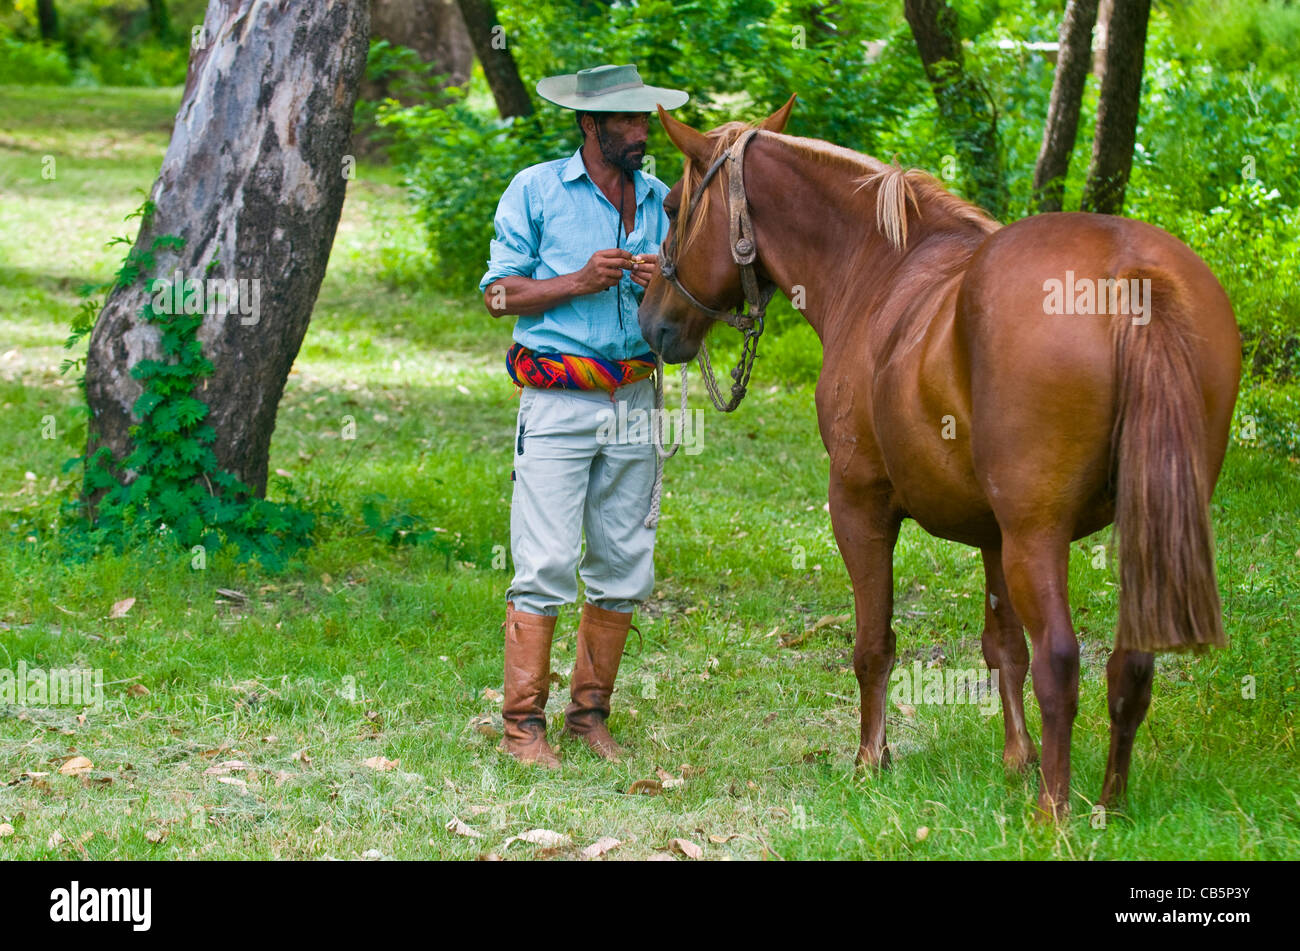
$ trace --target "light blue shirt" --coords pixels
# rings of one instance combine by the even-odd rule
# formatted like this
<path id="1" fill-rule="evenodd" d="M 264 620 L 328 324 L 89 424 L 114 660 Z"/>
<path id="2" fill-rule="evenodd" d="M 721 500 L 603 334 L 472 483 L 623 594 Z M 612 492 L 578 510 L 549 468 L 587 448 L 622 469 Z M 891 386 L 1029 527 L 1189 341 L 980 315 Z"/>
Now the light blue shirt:
<path id="1" fill-rule="evenodd" d="M 670 188 L 656 177 L 638 170 L 634 174 L 636 211 L 633 232 L 626 234 L 617 210 L 588 175 L 580 148 L 571 157 L 533 165 L 516 174 L 499 201 L 494 220 L 495 236 L 491 243 L 489 266 L 479 285 L 480 293 L 499 278 L 514 274 L 540 280 L 580 271 L 597 250 L 620 247 L 634 254 L 657 254 L 669 225 L 662 203 Z M 636 310 L 645 291 L 625 271 L 619 284 L 598 293 L 576 297 L 536 316 L 518 316 L 512 338 L 533 351 L 625 360 L 651 350 L 640 334 Z"/>

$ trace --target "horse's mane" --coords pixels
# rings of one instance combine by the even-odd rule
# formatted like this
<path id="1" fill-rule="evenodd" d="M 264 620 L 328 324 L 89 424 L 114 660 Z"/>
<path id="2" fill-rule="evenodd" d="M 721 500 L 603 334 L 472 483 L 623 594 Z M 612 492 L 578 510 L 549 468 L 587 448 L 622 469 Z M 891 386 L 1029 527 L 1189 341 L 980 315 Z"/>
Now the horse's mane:
<path id="1" fill-rule="evenodd" d="M 875 185 L 875 218 L 877 227 L 894 248 L 901 251 L 906 249 L 910 203 L 917 218 L 921 216 L 923 207 L 975 228 L 986 235 L 1001 226 L 983 210 L 951 193 L 934 177 L 918 169 L 883 163 L 867 155 L 820 140 L 779 134 L 781 138 L 816 163 L 848 173 L 857 187 L 852 194 Z M 702 196 L 698 213 L 691 217 L 689 203 L 703 174 L 746 130 L 760 127 L 757 123 L 732 121 L 707 134 L 713 146 L 708 162 L 701 166 L 687 156 L 683 172 L 682 204 L 678 220 L 688 220 L 692 223 L 681 246 L 686 247 L 701 229 L 710 204 L 710 192 Z"/>

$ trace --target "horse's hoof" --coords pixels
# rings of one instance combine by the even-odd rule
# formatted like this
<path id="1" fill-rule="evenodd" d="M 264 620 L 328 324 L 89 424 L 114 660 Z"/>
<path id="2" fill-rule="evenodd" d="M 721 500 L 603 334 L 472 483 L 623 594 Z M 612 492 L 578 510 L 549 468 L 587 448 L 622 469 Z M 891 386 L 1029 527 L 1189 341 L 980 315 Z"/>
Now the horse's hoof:
<path id="1" fill-rule="evenodd" d="M 875 752 L 864 746 L 859 746 L 855 762 L 857 766 L 871 772 L 876 773 L 890 768 L 892 762 L 889 747 L 885 745 L 880 748 L 879 752 Z"/>
<path id="2" fill-rule="evenodd" d="M 1034 744 L 1030 740 L 1027 745 L 1013 746 L 1008 746 L 1004 751 L 1003 759 L 1005 771 L 1009 773 L 1023 773 L 1038 762 L 1039 754 Z"/>
<path id="3" fill-rule="evenodd" d="M 1044 794 L 1040 793 L 1038 798 L 1035 819 L 1041 824 L 1063 824 L 1068 820 L 1070 813 L 1070 806 L 1068 801 L 1055 802 Z"/>

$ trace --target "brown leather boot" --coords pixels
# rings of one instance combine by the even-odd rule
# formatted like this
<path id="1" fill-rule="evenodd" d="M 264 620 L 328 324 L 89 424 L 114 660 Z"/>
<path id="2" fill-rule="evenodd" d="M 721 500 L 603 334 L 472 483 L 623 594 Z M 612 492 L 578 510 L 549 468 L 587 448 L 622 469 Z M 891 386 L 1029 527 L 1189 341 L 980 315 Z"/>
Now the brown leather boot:
<path id="1" fill-rule="evenodd" d="M 512 602 L 507 602 L 505 645 L 503 720 L 504 736 L 501 747 L 522 763 L 558 768 L 561 764 L 545 738 L 545 707 L 549 693 L 550 653 L 556 617 L 516 611 Z"/>
<path id="2" fill-rule="evenodd" d="M 590 603 L 584 603 L 576 640 L 576 660 L 570 683 L 571 702 L 565 710 L 565 732 L 583 739 L 599 756 L 616 762 L 624 750 L 614 740 L 605 724 L 610 711 L 610 699 L 633 614 L 607 610 Z"/>

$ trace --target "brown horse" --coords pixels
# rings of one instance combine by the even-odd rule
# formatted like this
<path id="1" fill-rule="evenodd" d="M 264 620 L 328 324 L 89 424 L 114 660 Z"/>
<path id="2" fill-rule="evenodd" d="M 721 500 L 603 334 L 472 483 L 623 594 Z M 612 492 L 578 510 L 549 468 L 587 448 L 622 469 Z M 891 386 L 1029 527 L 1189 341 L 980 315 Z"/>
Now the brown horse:
<path id="1" fill-rule="evenodd" d="M 762 308 L 754 278 L 774 284 L 798 306 L 821 340 L 825 359 L 815 392 L 820 431 L 830 458 L 829 503 L 834 533 L 853 585 L 856 611 L 855 669 L 862 704 L 858 763 L 887 766 L 886 687 L 894 661 L 892 553 L 903 518 L 911 517 L 931 534 L 981 549 L 987 586 L 982 650 L 989 668 L 999 670 L 1007 767 L 1022 768 L 1039 757 L 1025 724 L 1022 686 L 1030 668 L 1043 721 L 1039 808 L 1054 818 L 1069 812 L 1071 731 L 1077 708 L 1079 653 L 1066 590 L 1069 543 L 1115 522 L 1121 564 L 1117 641 L 1107 667 L 1111 743 L 1100 803 L 1111 804 L 1124 793 L 1134 736 L 1150 704 L 1154 651 L 1198 650 L 1224 642 L 1208 504 L 1224 457 L 1240 373 L 1240 336 L 1230 303 L 1212 272 L 1189 248 L 1163 230 L 1133 220 L 1085 213 L 1043 214 L 1003 227 L 926 176 L 824 142 L 782 134 L 794 98 L 755 127 L 731 122 L 704 135 L 660 110 L 661 122 L 686 159 L 684 174 L 663 203 L 674 225 L 638 314 L 643 336 L 667 363 L 688 361 L 725 308 Z M 704 171 L 729 154 L 731 158 L 704 181 Z"/>

